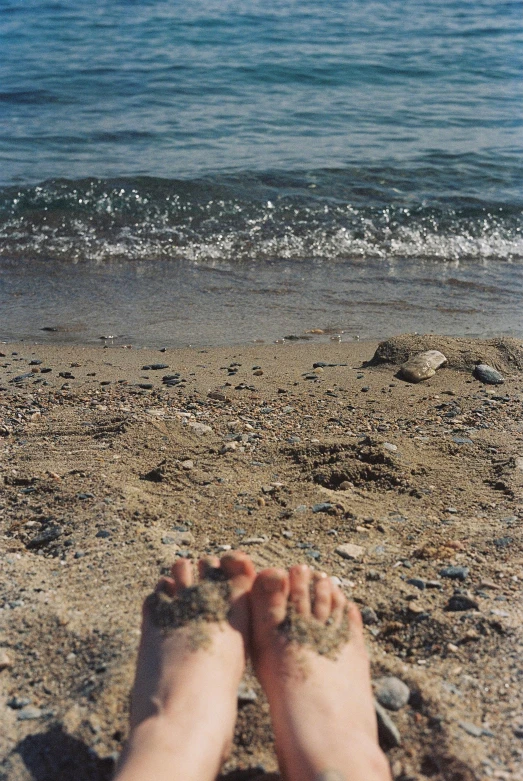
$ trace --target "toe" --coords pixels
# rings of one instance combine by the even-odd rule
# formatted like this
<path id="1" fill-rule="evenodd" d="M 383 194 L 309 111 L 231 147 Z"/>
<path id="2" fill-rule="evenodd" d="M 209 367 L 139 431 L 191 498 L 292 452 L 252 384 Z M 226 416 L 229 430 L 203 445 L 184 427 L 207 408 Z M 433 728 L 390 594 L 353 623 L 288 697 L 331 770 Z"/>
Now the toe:
<path id="1" fill-rule="evenodd" d="M 157 593 L 161 592 L 168 595 L 168 596 L 173 597 L 176 595 L 176 583 L 173 578 L 169 577 L 161 577 L 156 585 L 155 590 Z"/>
<path id="2" fill-rule="evenodd" d="M 267 632 L 279 626 L 286 617 L 289 592 L 289 579 L 285 570 L 274 568 L 264 570 L 257 575 L 250 593 L 254 636 L 256 645 L 266 645 L 268 640 Z"/>
<path id="3" fill-rule="evenodd" d="M 220 566 L 230 582 L 231 594 L 232 601 L 251 590 L 256 574 L 254 566 L 249 556 L 243 552 L 237 551 L 232 551 L 221 558 Z"/>
<path id="4" fill-rule="evenodd" d="M 313 578 L 312 592 L 313 596 L 312 612 L 314 617 L 319 621 L 323 623 L 327 621 L 331 614 L 332 604 L 332 593 L 333 587 L 330 580 L 325 573 L 314 573 Z"/>
<path id="5" fill-rule="evenodd" d="M 190 587 L 193 583 L 193 574 L 191 562 L 187 559 L 183 558 L 178 558 L 171 568 L 171 572 L 172 578 L 175 584 L 175 588 L 177 589 Z"/>
<path id="6" fill-rule="evenodd" d="M 311 613 L 310 585 L 311 577 L 311 572 L 308 565 L 295 565 L 289 569 L 290 583 L 290 601 L 297 613 L 305 618 L 310 617 Z"/>

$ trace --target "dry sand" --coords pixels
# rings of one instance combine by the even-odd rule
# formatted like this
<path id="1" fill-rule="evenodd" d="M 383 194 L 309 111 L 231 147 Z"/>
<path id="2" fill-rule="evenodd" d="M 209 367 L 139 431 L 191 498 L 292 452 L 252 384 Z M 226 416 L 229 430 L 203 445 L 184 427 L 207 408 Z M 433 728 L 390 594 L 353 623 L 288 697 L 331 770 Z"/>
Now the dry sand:
<path id="1" fill-rule="evenodd" d="M 193 557 L 239 547 L 251 553 L 257 567 L 307 562 L 337 578 L 363 611 L 374 676 L 396 675 L 410 687 L 410 702 L 390 716 L 400 730 L 402 745 L 388 751 L 395 778 L 437 781 L 523 778 L 523 567 L 523 352 L 517 340 L 480 341 L 410 336 L 383 344 L 373 362 L 376 344 L 317 343 L 171 351 L 0 344 L 0 411 L 1 493 L 0 778 L 12 781 L 108 780 L 126 734 L 129 691 L 139 634 L 140 604 L 160 574 L 178 554 Z M 234 749 L 222 773 L 226 779 L 269 778 L 276 768 L 267 705 L 253 676 L 246 674 Z M 432 379 L 413 386 L 395 377 L 399 363 L 420 349 L 440 349 L 450 360 Z M 487 362 L 505 374 L 505 384 L 487 387 L 471 376 L 476 361 Z M 452 566 L 469 569 L 463 581 L 443 576 L 440 570 Z M 161 377 L 178 373 L 184 382 L 167 388 Z M 448 610 L 450 597 L 461 596 L 461 611 Z M 313 374 L 314 362 L 347 365 L 327 366 Z M 152 364 L 167 363 L 168 369 L 142 369 Z"/>

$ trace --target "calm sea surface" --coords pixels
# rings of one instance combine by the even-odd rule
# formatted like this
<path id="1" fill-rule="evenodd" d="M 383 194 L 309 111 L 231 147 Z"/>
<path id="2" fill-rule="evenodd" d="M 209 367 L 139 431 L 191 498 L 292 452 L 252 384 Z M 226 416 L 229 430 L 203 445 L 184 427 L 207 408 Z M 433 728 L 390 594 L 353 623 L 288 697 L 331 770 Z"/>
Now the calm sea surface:
<path id="1" fill-rule="evenodd" d="M 324 328 L 366 338 L 411 330 L 466 334 L 523 333 L 523 3 L 488 0 L 392 0 L 377 2 L 329 0 L 206 0 L 188 5 L 168 0 L 63 0 L 0 0 L 0 338 L 72 339 L 88 342 L 108 333 L 137 344 L 218 344 L 277 338 L 309 328 Z"/>

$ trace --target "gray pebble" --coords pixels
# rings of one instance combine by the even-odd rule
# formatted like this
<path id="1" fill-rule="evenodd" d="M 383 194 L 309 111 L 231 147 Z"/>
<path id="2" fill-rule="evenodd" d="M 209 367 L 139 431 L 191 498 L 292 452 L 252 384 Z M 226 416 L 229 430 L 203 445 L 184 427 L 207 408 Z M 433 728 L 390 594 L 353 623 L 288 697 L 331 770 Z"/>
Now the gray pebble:
<path id="1" fill-rule="evenodd" d="M 410 696 L 410 691 L 408 686 L 398 678 L 394 676 L 386 676 L 375 680 L 376 687 L 375 691 L 378 702 L 383 706 L 389 710 L 398 711 L 408 703 Z"/>
<path id="2" fill-rule="evenodd" d="M 469 573 L 469 568 L 462 566 L 450 566 L 440 570 L 439 575 L 446 578 L 463 581 L 468 577 Z"/>
<path id="3" fill-rule="evenodd" d="M 18 711 L 17 718 L 19 721 L 32 720 L 41 718 L 43 714 L 41 709 L 30 705 Z"/>
<path id="4" fill-rule="evenodd" d="M 499 372 L 492 367 L 486 364 L 477 364 L 473 373 L 475 378 L 486 384 L 500 384 L 504 383 L 504 378 Z"/>
<path id="5" fill-rule="evenodd" d="M 459 726 L 466 732 L 470 735 L 474 737 L 478 737 L 487 736 L 492 737 L 493 733 L 489 730 L 482 727 L 479 727 L 473 724 L 468 722 L 464 722 L 460 721 Z"/>
<path id="6" fill-rule="evenodd" d="M 17 710 L 21 709 L 30 704 L 31 700 L 28 698 L 14 696 L 7 701 L 7 706 L 13 709 Z"/>
<path id="7" fill-rule="evenodd" d="M 412 585 L 421 590 L 425 590 L 426 586 L 426 584 L 424 580 L 420 578 L 411 578 L 407 580 L 408 584 Z"/>
<path id="8" fill-rule="evenodd" d="M 377 718 L 379 738 L 380 746 L 385 750 L 391 748 L 401 746 L 401 737 L 397 727 L 384 708 L 375 700 L 374 705 Z"/>
<path id="9" fill-rule="evenodd" d="M 322 503 L 319 503 L 315 505 L 313 505 L 312 510 L 313 513 L 328 512 L 334 507 L 334 505 L 330 503 L 326 502 Z"/>
<path id="10" fill-rule="evenodd" d="M 247 683 L 243 681 L 241 681 L 238 687 L 237 694 L 237 699 L 241 702 L 247 703 L 248 702 L 257 702 L 258 697 L 255 691 L 252 687 L 249 687 Z"/>
<path id="11" fill-rule="evenodd" d="M 107 530 L 100 530 L 96 533 L 95 537 L 100 538 L 107 538 L 111 536 L 111 532 Z"/>
<path id="12" fill-rule="evenodd" d="M 366 606 L 361 609 L 362 620 L 365 625 L 370 625 L 378 623 L 379 619 L 375 611 L 370 607 Z"/>
<path id="13" fill-rule="evenodd" d="M 464 595 L 453 595 L 449 600 L 446 609 L 452 612 L 465 611 L 473 609 L 479 609 L 478 603 L 474 600 Z"/>

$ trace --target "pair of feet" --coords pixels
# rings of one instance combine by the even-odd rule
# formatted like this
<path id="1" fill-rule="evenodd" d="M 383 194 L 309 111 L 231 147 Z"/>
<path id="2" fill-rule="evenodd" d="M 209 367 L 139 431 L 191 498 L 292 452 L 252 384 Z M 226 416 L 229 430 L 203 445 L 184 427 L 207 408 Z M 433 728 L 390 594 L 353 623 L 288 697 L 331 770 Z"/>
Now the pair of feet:
<path id="1" fill-rule="evenodd" d="M 387 762 L 378 745 L 368 660 L 364 644 L 360 613 L 325 574 L 314 573 L 305 565 L 294 566 L 288 571 L 268 568 L 257 575 L 249 556 L 237 551 L 222 557 L 199 562 L 200 579 L 206 578 L 210 568 L 228 582 L 230 607 L 226 621 L 206 624 L 207 643 L 195 643 L 192 623 L 165 631 L 156 626 L 148 600 L 144 607 L 142 636 L 132 697 L 131 733 L 114 781 L 214 781 L 231 746 L 237 709 L 237 689 L 243 673 L 248 652 L 269 702 L 280 769 L 285 781 L 389 781 L 390 773 Z M 281 630 L 290 606 L 301 623 L 338 628 L 348 618 L 351 632 L 333 657 L 318 654 L 313 647 L 290 640 Z M 172 568 L 170 578 L 162 578 L 156 589 L 176 601 L 194 585 L 192 567 L 188 560 L 178 559 Z"/>

